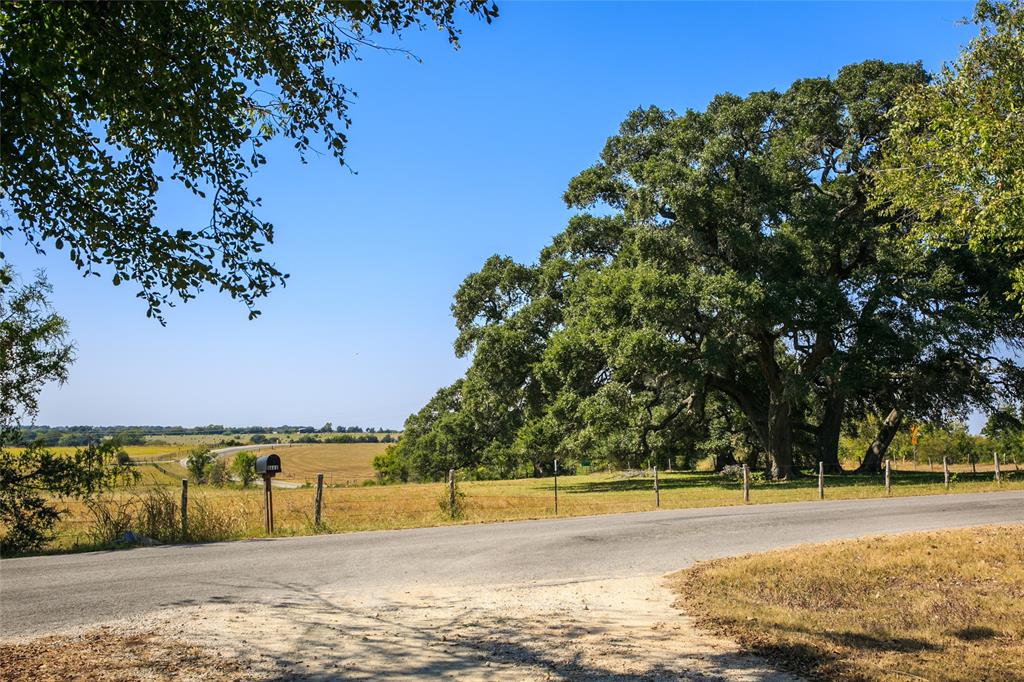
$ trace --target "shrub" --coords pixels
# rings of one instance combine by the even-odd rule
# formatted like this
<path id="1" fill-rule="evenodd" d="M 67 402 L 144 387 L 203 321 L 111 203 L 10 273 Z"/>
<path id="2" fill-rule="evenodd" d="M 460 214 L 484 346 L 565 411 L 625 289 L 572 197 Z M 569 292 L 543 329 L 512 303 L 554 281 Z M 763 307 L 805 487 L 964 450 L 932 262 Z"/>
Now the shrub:
<path id="1" fill-rule="evenodd" d="M 222 487 L 228 480 L 226 465 L 223 459 L 218 458 L 211 463 L 208 470 L 208 479 L 211 484 L 217 487 Z"/>
<path id="2" fill-rule="evenodd" d="M 452 495 L 447 484 L 443 493 L 438 499 L 438 503 L 441 511 L 444 516 L 452 520 L 456 520 L 462 518 L 465 512 L 466 505 L 465 502 L 466 494 L 460 491 L 456 480 L 453 484 L 454 486 L 454 495 Z"/>
<path id="3" fill-rule="evenodd" d="M 207 447 L 201 446 L 202 447 L 193 448 L 188 456 L 186 464 L 191 478 L 197 484 L 205 482 L 207 478 L 208 469 L 214 458 Z"/>
<path id="4" fill-rule="evenodd" d="M 256 478 L 255 469 L 256 456 L 251 452 L 245 451 L 236 454 L 232 466 L 232 471 L 243 487 L 246 487 Z"/>
<path id="5" fill-rule="evenodd" d="M 404 483 L 409 480 L 409 469 L 408 465 L 401 456 L 397 448 L 393 446 L 389 446 L 383 453 L 375 456 L 372 463 L 377 473 L 378 480 L 382 483 L 396 483 L 400 482 Z"/>
<path id="6" fill-rule="evenodd" d="M 109 442 L 77 450 L 73 455 L 58 455 L 37 443 L 28 443 L 20 452 L 0 446 L 0 555 L 8 555 L 41 549 L 53 536 L 53 530 L 62 513 L 53 503 L 54 499 L 69 498 L 86 499 L 98 491 L 112 487 L 118 483 L 135 482 L 139 474 L 129 467 L 116 463 L 117 446 Z"/>

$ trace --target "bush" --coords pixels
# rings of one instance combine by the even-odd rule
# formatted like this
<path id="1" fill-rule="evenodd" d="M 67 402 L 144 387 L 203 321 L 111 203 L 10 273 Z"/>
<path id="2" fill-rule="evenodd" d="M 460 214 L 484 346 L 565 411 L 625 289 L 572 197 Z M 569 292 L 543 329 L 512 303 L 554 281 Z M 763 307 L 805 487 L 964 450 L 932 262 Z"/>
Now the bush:
<path id="1" fill-rule="evenodd" d="M 236 454 L 232 466 L 232 471 L 243 487 L 246 487 L 256 478 L 255 469 L 256 456 L 251 452 L 245 451 Z"/>
<path id="2" fill-rule="evenodd" d="M 138 472 L 116 462 L 117 445 L 107 443 L 78 450 L 72 455 L 56 455 L 38 443 L 29 443 L 20 452 L 0 446 L 0 555 L 6 556 L 40 549 L 53 537 L 53 530 L 62 513 L 53 503 L 55 499 L 70 497 L 86 499 L 97 491 L 112 487 L 118 483 L 138 480 Z"/>
<path id="3" fill-rule="evenodd" d="M 372 464 L 377 473 L 378 480 L 382 483 L 406 483 L 409 479 L 409 469 L 407 464 L 400 455 L 398 449 L 393 446 L 389 446 L 383 453 L 374 457 Z"/>
<path id="4" fill-rule="evenodd" d="M 207 480 L 208 469 L 214 458 L 207 447 L 201 446 L 191 450 L 186 463 L 187 468 L 194 483 L 201 484 Z"/>
<path id="5" fill-rule="evenodd" d="M 222 487 L 228 480 L 226 465 L 223 459 L 218 458 L 211 463 L 208 470 L 208 479 L 211 484 L 217 487 Z"/>
<path id="6" fill-rule="evenodd" d="M 456 520 L 462 518 L 465 512 L 465 502 L 466 494 L 460 491 L 456 480 L 454 484 L 454 497 L 446 484 L 443 494 L 438 499 L 438 503 L 441 511 L 444 516 L 452 520 Z"/>

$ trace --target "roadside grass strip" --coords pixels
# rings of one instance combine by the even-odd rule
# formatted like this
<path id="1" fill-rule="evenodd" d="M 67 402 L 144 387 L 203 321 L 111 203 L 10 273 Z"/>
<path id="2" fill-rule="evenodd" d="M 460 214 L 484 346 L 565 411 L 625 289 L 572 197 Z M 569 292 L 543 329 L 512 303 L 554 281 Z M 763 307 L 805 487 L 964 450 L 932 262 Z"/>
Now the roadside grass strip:
<path id="1" fill-rule="evenodd" d="M 447 493 L 444 482 L 379 486 L 328 485 L 323 492 L 321 525 L 314 525 L 315 490 L 311 487 L 274 490 L 275 536 L 285 536 L 547 518 L 555 517 L 553 478 L 457 482 L 463 509 L 457 520 L 450 519 L 438 506 Z M 207 485 L 189 485 L 189 519 L 207 519 L 203 533 L 195 522 L 184 539 L 175 528 L 180 481 L 186 472 L 174 464 L 146 465 L 145 485 L 117 490 L 87 504 L 74 500 L 64 501 L 66 512 L 49 551 L 78 551 L 98 549 L 97 538 L 117 537 L 128 530 L 162 542 L 190 541 L 195 542 L 267 537 L 263 529 L 262 490 L 256 483 L 243 490 L 236 483 L 220 488 Z M 656 510 L 653 478 L 645 471 L 599 473 L 559 477 L 559 517 Z M 740 481 L 710 472 L 659 472 L 660 510 L 737 505 L 743 501 Z M 817 482 L 812 476 L 780 483 L 759 482 L 751 487 L 751 504 L 817 500 Z M 825 476 L 825 504 L 832 500 L 880 498 L 887 494 L 879 476 L 844 475 Z M 941 473 L 917 472 L 896 473 L 891 490 L 892 497 L 945 494 Z M 1012 472 L 997 483 L 987 474 L 958 474 L 948 491 L 956 493 L 1024 490 L 1024 477 Z M 139 528 L 153 528 L 154 508 L 167 531 L 150 536 Z M 113 520 L 116 528 L 96 528 Z"/>
<path id="2" fill-rule="evenodd" d="M 810 679 L 841 680 L 1024 681 L 1024 524 L 921 533 L 833 542 L 701 563 L 671 576 L 670 583 L 680 597 L 676 605 L 694 617 L 700 627 L 731 637 L 749 651 Z"/>

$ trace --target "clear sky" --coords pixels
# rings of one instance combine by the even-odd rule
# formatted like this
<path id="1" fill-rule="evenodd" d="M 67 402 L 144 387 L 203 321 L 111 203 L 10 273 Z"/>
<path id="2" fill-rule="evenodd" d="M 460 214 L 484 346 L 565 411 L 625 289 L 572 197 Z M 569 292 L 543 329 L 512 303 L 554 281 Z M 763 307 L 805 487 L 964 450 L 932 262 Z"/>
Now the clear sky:
<path id="1" fill-rule="evenodd" d="M 364 61 L 343 65 L 340 77 L 357 90 L 347 159 L 357 175 L 324 158 L 302 165 L 287 144 L 270 148 L 265 166 L 252 183 L 278 233 L 269 256 L 292 278 L 261 304 L 262 318 L 248 322 L 245 307 L 214 292 L 169 311 L 167 328 L 147 319 L 132 286 L 111 287 L 109 277 L 83 279 L 57 250 L 39 258 L 12 238 L 2 248 L 21 273 L 44 266 L 55 288 L 53 302 L 70 323 L 79 353 L 68 384 L 44 391 L 38 423 L 54 425 L 85 424 L 336 424 L 397 427 L 441 386 L 455 380 L 466 368 L 452 353 L 451 298 L 463 278 L 494 252 L 530 262 L 570 215 L 559 199 L 570 177 L 591 164 L 628 110 L 652 104 L 681 111 L 705 106 L 714 93 L 786 88 L 795 78 L 833 74 L 844 64 L 873 58 L 923 62 L 931 71 L 953 57 L 973 33 L 956 22 L 972 10 L 968 3 L 719 3 L 499 3 L 501 17 L 491 26 L 468 20 L 459 52 L 452 51 L 443 36 L 430 30 L 390 43 L 415 51 L 423 63 L 390 54 L 363 52 Z M 204 214 L 175 191 L 161 194 L 160 216 L 169 226 L 202 224 Z"/>

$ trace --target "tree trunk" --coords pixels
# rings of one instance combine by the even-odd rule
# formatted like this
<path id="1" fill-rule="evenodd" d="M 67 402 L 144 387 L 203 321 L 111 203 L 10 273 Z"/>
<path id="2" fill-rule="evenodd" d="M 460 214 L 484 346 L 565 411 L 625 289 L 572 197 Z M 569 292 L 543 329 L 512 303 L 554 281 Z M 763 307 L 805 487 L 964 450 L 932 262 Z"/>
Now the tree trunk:
<path id="1" fill-rule="evenodd" d="M 816 434 L 817 440 L 818 460 L 824 463 L 825 473 L 844 473 L 839 458 L 839 441 L 842 422 L 845 406 L 845 401 L 839 397 L 833 397 L 827 400 L 824 413 Z"/>
<path id="2" fill-rule="evenodd" d="M 774 480 L 789 480 L 800 477 L 800 472 L 793 463 L 791 405 L 786 401 L 773 399 L 769 407 L 768 436 L 768 455 L 771 461 L 771 475 Z"/>
<path id="3" fill-rule="evenodd" d="M 881 473 L 883 457 L 901 425 L 903 414 L 894 407 L 880 425 L 877 436 L 869 446 L 861 463 L 856 473 Z"/>
<path id="4" fill-rule="evenodd" d="M 714 458 L 714 467 L 716 472 L 720 472 L 725 466 L 736 465 L 737 461 L 732 450 L 717 453 Z"/>

